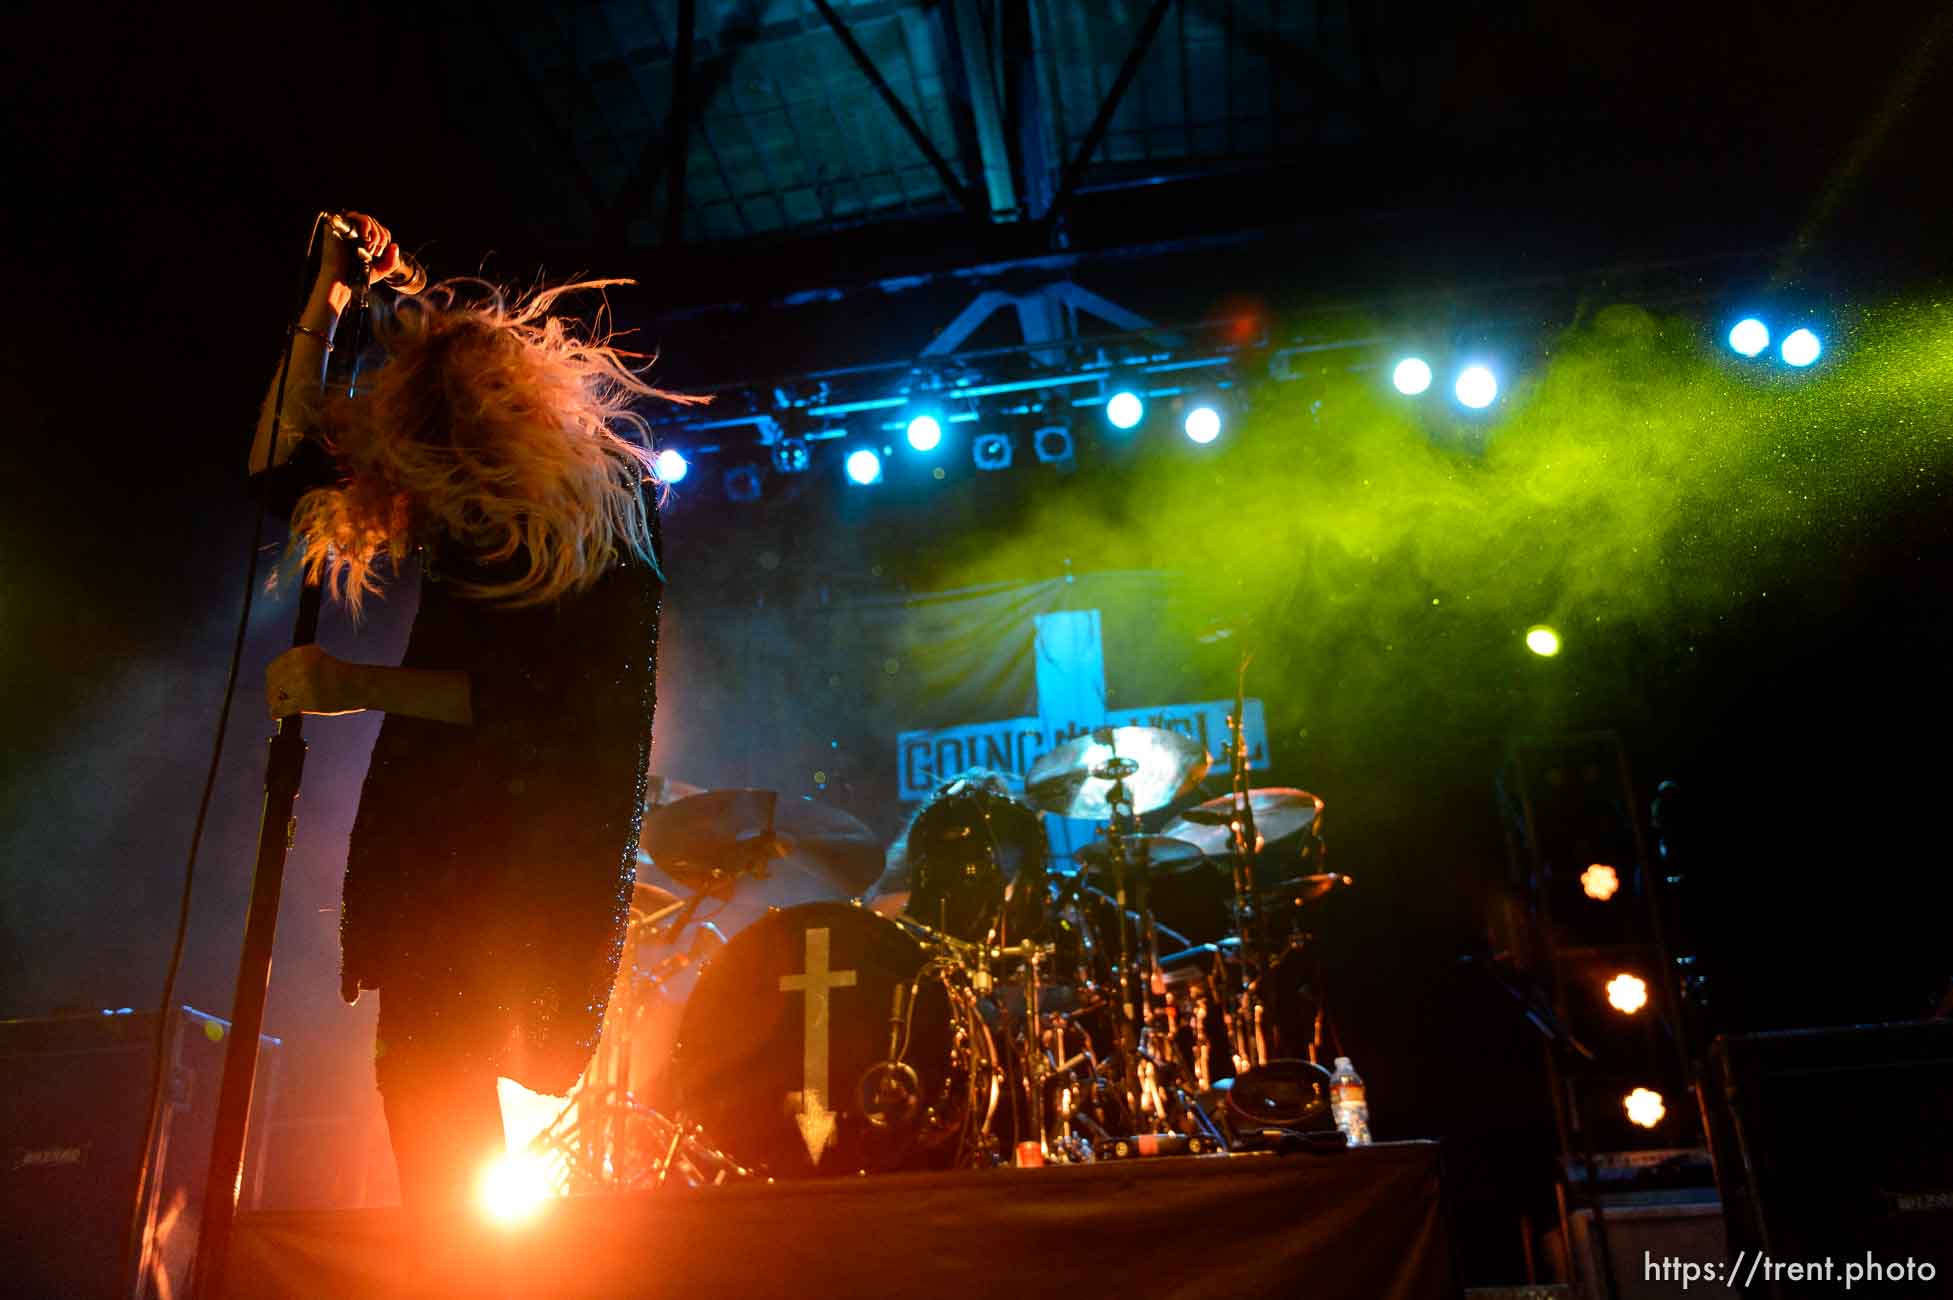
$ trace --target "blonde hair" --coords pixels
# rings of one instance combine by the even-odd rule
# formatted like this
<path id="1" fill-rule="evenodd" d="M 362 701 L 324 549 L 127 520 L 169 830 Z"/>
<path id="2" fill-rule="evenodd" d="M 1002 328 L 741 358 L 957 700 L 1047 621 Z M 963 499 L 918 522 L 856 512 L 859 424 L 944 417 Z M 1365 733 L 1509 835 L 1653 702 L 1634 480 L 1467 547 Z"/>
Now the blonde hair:
<path id="1" fill-rule="evenodd" d="M 390 357 L 361 396 L 329 398 L 320 415 L 320 431 L 346 479 L 336 486 L 308 491 L 294 508 L 292 550 L 308 581 L 322 582 L 354 611 L 380 586 L 377 567 L 383 557 L 397 565 L 416 546 L 452 538 L 484 565 L 523 557 L 527 569 L 508 581 L 455 584 L 467 596 L 511 606 L 539 605 L 587 588 L 626 552 L 655 565 L 644 483 L 655 480 L 648 422 L 633 406 L 642 397 L 690 403 L 709 400 L 654 388 L 630 364 L 650 358 L 612 346 L 602 308 L 589 335 L 549 311 L 564 295 L 632 281 L 595 279 L 544 289 L 512 301 L 492 283 L 451 281 L 405 301 L 375 329 Z"/>

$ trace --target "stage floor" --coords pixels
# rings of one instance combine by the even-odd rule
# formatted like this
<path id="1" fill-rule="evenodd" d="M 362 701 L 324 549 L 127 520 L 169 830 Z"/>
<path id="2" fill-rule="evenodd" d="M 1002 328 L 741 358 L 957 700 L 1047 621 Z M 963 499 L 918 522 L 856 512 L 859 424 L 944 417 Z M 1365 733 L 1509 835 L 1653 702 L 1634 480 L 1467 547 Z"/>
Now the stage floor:
<path id="1" fill-rule="evenodd" d="M 516 1229 L 457 1222 L 419 1250 L 410 1250 L 406 1221 L 398 1210 L 246 1214 L 238 1220 L 228 1294 L 237 1297 L 640 1297 L 680 1295 L 830 1297 L 1064 1296 L 1087 1300 L 1111 1296 L 1243 1298 L 1265 1296 L 1417 1300 L 1458 1295 L 1440 1196 L 1439 1147 L 1416 1141 L 1322 1155 L 1157 1158 L 1079 1166 L 757 1184 L 553 1202 L 542 1217 Z"/>

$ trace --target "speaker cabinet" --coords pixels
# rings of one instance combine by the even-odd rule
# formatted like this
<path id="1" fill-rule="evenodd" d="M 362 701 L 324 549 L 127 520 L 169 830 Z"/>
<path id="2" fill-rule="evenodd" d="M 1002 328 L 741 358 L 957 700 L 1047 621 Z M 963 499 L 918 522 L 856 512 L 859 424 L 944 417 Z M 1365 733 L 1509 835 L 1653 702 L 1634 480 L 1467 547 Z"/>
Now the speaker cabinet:
<path id="1" fill-rule="evenodd" d="M 167 1019 L 152 1010 L 0 1022 L 0 1253 L 8 1294 L 26 1296 L 169 1297 L 185 1295 L 200 1216 L 229 1025 L 185 1006 Z M 161 1117 L 148 1187 L 138 1187 L 154 1057 L 160 1038 L 169 1052 Z M 253 1101 L 254 1122 L 268 1114 L 275 1081 L 278 1039 L 264 1037 Z M 139 1283 L 132 1290 L 125 1245 L 133 1217 L 139 1213 L 145 1225 Z M 261 1137 L 247 1143 L 243 1191 L 248 1206 L 262 1161 Z"/>
<path id="2" fill-rule="evenodd" d="M 1937 1275 L 1918 1295 L 1953 1290 L 1953 1095 L 1953 1020 L 1723 1036 L 1712 1045 L 1703 1099 L 1733 1261 L 1739 1251 L 1774 1261 L 1832 1261 L 1835 1274 L 1827 1283 L 1756 1277 L 1745 1294 L 1769 1298 L 1841 1294 L 1846 1266 L 1877 1266 L 1882 1272 L 1861 1274 L 1863 1287 L 1875 1289 L 1913 1262 L 1912 1287 L 1922 1284 L 1916 1266 L 1929 1265 Z"/>

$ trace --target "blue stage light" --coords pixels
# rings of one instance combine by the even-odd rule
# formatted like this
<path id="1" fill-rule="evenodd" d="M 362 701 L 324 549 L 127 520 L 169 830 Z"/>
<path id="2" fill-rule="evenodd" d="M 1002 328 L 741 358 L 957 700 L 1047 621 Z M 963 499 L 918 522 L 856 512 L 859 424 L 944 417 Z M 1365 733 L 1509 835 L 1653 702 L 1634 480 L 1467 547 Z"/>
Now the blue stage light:
<path id="1" fill-rule="evenodd" d="M 1222 426 L 1221 414 L 1214 406 L 1200 405 L 1189 411 L 1185 420 L 1185 433 L 1188 438 L 1198 444 L 1207 444 L 1219 437 Z"/>
<path id="2" fill-rule="evenodd" d="M 1800 368 L 1813 364 L 1821 356 L 1822 344 L 1817 335 L 1807 328 L 1799 328 L 1785 337 L 1780 347 L 1780 354 L 1785 363 Z"/>
<path id="3" fill-rule="evenodd" d="M 1499 389 L 1497 378 L 1490 369 L 1482 365 L 1471 365 L 1461 372 L 1456 381 L 1454 390 L 1458 401 L 1467 407 L 1475 410 L 1487 407 L 1496 399 Z"/>
<path id="4" fill-rule="evenodd" d="M 1014 449 L 1010 435 L 1000 432 L 978 434 L 971 443 L 973 461 L 977 469 L 985 471 L 1000 471 L 1009 468 L 1013 464 Z"/>
<path id="5" fill-rule="evenodd" d="M 1144 417 L 1145 405 L 1140 396 L 1128 389 L 1116 393 L 1107 401 L 1105 409 L 1108 421 L 1117 429 L 1129 430 L 1137 426 Z"/>
<path id="6" fill-rule="evenodd" d="M 1409 357 L 1400 361 L 1394 368 L 1392 378 L 1395 389 L 1406 396 L 1416 396 L 1426 391 L 1432 381 L 1431 367 L 1421 358 Z"/>
<path id="7" fill-rule="evenodd" d="M 683 480 L 689 470 L 689 463 L 676 449 L 666 448 L 658 453 L 654 461 L 654 472 L 660 481 L 667 484 L 674 484 Z"/>
<path id="8" fill-rule="evenodd" d="M 850 480 L 859 485 L 872 485 L 882 478 L 882 461 L 878 453 L 871 449 L 861 448 L 852 452 L 847 456 L 845 464 L 847 474 Z"/>
<path id="9" fill-rule="evenodd" d="M 908 443 L 917 452 L 927 452 L 935 450 L 940 444 L 942 439 L 942 427 L 935 415 L 923 414 L 917 416 L 908 423 L 906 434 Z"/>
<path id="10" fill-rule="evenodd" d="M 1732 350 L 1745 357 L 1755 357 L 1770 345 L 1770 334 L 1767 326 L 1760 320 L 1752 317 L 1740 321 L 1729 331 L 1728 342 Z"/>

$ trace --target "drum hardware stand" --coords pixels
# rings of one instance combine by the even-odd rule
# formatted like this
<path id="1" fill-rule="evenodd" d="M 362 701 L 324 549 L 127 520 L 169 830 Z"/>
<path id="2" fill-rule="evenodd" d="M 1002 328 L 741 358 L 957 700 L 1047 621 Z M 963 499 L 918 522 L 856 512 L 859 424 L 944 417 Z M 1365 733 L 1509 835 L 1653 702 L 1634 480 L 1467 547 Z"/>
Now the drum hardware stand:
<path id="1" fill-rule="evenodd" d="M 1242 943 L 1242 954 L 1253 972 L 1241 990 L 1239 1010 L 1231 1036 L 1238 1072 L 1265 1063 L 1269 1058 L 1263 1023 L 1264 1013 L 1260 983 L 1271 967 L 1257 889 L 1256 866 L 1260 845 L 1253 813 L 1245 727 L 1245 677 L 1253 655 L 1244 653 L 1238 673 L 1234 712 L 1228 718 L 1231 793 L 1235 802 L 1235 815 L 1230 821 L 1233 844 L 1234 909 Z"/>
<path id="2" fill-rule="evenodd" d="M 1091 771 L 1092 778 L 1113 782 L 1105 797 L 1112 814 L 1106 837 L 1115 880 L 1115 899 L 1119 937 L 1118 979 L 1120 994 L 1118 1023 L 1123 1095 L 1129 1123 L 1137 1124 L 1144 1092 L 1140 1058 L 1141 1003 L 1150 1011 L 1150 989 L 1135 990 L 1132 922 L 1128 914 L 1129 903 L 1139 901 L 1134 895 L 1136 885 L 1143 895 L 1143 882 L 1138 879 L 1126 851 L 1125 837 L 1138 827 L 1125 779 L 1140 770 L 1135 760 L 1114 756 Z"/>
<path id="3" fill-rule="evenodd" d="M 626 940 L 627 992 L 610 1010 L 615 1018 L 601 1034 L 594 1062 L 557 1117 L 527 1148 L 536 1155 L 560 1157 L 573 1192 L 618 1191 L 666 1187 L 673 1169 L 681 1170 L 689 1186 L 753 1177 L 751 1172 L 706 1142 L 702 1130 L 639 1101 L 631 1090 L 629 1045 L 634 1035 L 620 1031 L 628 1023 L 634 1032 L 643 1011 L 643 986 L 663 983 L 663 974 L 641 972 L 636 955 L 647 934 L 664 927 L 677 936 L 691 921 L 707 895 L 697 893 L 630 920 Z M 634 1123 L 649 1126 L 651 1137 L 641 1143 L 632 1131 Z M 647 1162 L 637 1159 L 644 1146 L 655 1150 Z"/>

